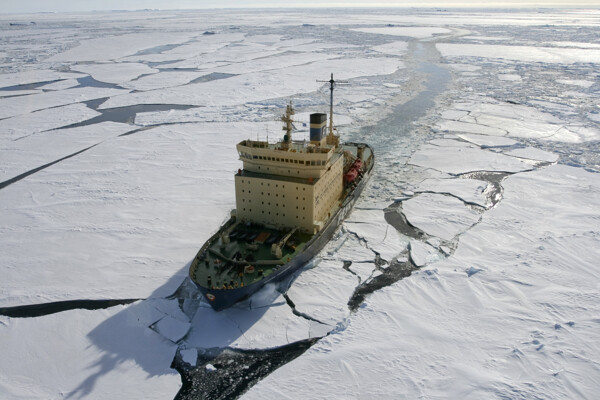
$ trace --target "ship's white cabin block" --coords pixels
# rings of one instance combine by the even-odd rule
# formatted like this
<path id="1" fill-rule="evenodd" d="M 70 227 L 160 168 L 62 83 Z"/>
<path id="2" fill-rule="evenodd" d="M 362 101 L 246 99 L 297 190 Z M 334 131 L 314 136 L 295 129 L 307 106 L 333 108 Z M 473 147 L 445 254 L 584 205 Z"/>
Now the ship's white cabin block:
<path id="1" fill-rule="evenodd" d="M 240 220 L 260 223 L 281 228 L 290 228 L 295 227 L 308 232 L 318 232 L 331 214 L 332 209 L 340 199 L 343 189 L 343 177 L 344 159 L 343 154 L 338 147 L 326 144 L 319 138 L 310 143 L 294 142 L 270 144 L 266 142 L 246 140 L 239 143 L 237 149 L 244 168 L 235 175 L 236 203 L 236 217 Z"/>

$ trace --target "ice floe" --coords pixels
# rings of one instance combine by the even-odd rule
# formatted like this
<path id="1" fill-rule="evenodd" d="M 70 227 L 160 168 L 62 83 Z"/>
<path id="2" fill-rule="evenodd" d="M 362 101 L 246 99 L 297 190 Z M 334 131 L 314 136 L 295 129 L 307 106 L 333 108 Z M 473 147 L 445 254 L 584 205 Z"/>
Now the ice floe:
<path id="1" fill-rule="evenodd" d="M 112 136 L 130 129 L 122 124 L 107 123 L 101 125 L 57 132 L 57 139 L 71 137 L 73 144 L 67 144 L 75 151 L 81 150 L 81 146 L 102 142 L 79 156 L 66 159 L 1 190 L 0 197 L 3 208 L 0 219 L 4 239 L 0 243 L 0 267 L 3 278 L 3 290 L 0 302 L 2 306 L 82 298 L 144 298 L 161 286 L 161 295 L 171 295 L 186 274 L 187 264 L 203 241 L 214 231 L 227 216 L 234 203 L 232 175 L 238 166 L 235 144 L 262 127 L 246 123 L 193 125 L 160 127 L 126 136 Z M 25 161 L 19 171 L 47 160 L 42 150 L 49 145 L 44 134 L 33 135 L 22 149 L 26 154 L 36 154 L 34 161 Z M 51 157 L 69 155 L 56 146 Z"/>
<path id="2" fill-rule="evenodd" d="M 182 43 L 197 35 L 197 33 L 144 32 L 146 33 L 131 33 L 84 40 L 79 45 L 68 50 L 50 57 L 45 62 L 86 61 L 103 61 L 114 60 L 134 54 L 139 51 L 163 45 Z"/>
<path id="3" fill-rule="evenodd" d="M 489 136 L 485 135 L 469 134 L 457 134 L 458 137 L 464 140 L 477 145 L 483 148 L 488 148 L 509 147 L 513 146 L 518 143 L 516 140 L 509 138 L 505 137 Z"/>
<path id="4" fill-rule="evenodd" d="M 440 194 L 449 194 L 467 203 L 487 207 L 489 206 L 486 191 L 488 187 L 488 183 L 487 182 L 475 179 L 427 179 L 418 184 L 415 190 L 418 192 L 434 192 Z"/>
<path id="5" fill-rule="evenodd" d="M 409 246 L 410 252 L 410 258 L 413 264 L 418 267 L 422 267 L 426 265 L 430 264 L 441 259 L 440 253 L 433 247 L 429 244 L 423 242 L 419 240 L 412 239 Z"/>
<path id="6" fill-rule="evenodd" d="M 315 91 L 323 85 L 315 80 L 324 71 L 337 70 L 337 79 L 349 79 L 360 76 L 378 75 L 392 73 L 398 68 L 398 62 L 388 58 L 355 58 L 357 59 L 326 60 L 288 68 L 282 70 L 277 74 L 266 72 L 249 73 L 221 80 L 198 83 L 172 88 L 139 93 L 134 93 L 112 97 L 99 107 L 108 108 L 139 104 L 177 104 L 207 106 L 229 106 L 259 101 Z"/>
<path id="7" fill-rule="evenodd" d="M 237 306 L 216 313 L 210 306 L 200 307 L 192 320 L 190 331 L 184 342 L 186 347 L 207 348 L 222 348 L 261 349 L 284 345 L 298 340 L 302 340 L 311 336 L 312 325 L 320 325 L 316 322 L 297 317 L 280 294 L 274 291 L 274 286 L 266 287 L 255 296 L 265 296 L 269 299 L 263 307 L 248 308 L 248 303 L 242 303 Z M 323 334 L 323 330 L 317 330 L 318 335 L 312 334 L 312 336 L 319 336 Z"/>
<path id="8" fill-rule="evenodd" d="M 597 389 L 594 382 L 596 345 L 600 338 L 595 321 L 597 269 L 594 262 L 599 258 L 596 222 L 591 216 L 597 214 L 599 196 L 591 197 L 600 187 L 597 175 L 578 169 L 555 165 L 543 170 L 512 176 L 505 181 L 506 197 L 482 222 L 461 237 L 457 252 L 446 260 L 438 262 L 389 287 L 372 294 L 343 330 L 337 331 L 322 339 L 300 357 L 280 368 L 251 388 L 245 395 L 246 399 L 275 399 L 293 393 L 294 398 L 366 397 L 371 398 L 387 398 L 396 392 L 409 397 L 436 397 L 440 393 L 452 397 L 514 396 L 514 392 L 552 398 L 557 392 L 576 397 L 593 397 Z M 380 379 L 386 375 L 385 385 Z"/>
<path id="9" fill-rule="evenodd" d="M 533 160 L 537 160 L 545 162 L 556 162 L 558 159 L 558 155 L 556 154 L 545 151 L 536 148 L 530 147 L 525 148 L 520 148 L 509 151 L 504 154 L 512 156 Z"/>
<path id="10" fill-rule="evenodd" d="M 451 149 L 428 144 L 421 147 L 418 151 L 414 153 L 410 159 L 410 164 L 417 165 L 427 168 L 432 168 L 449 174 L 456 175 L 477 171 L 517 172 L 529 170 L 533 167 L 523 160 L 486 150 L 475 148 L 452 147 Z"/>
<path id="11" fill-rule="evenodd" d="M 472 57 L 495 58 L 532 62 L 539 62 L 569 64 L 581 62 L 584 63 L 600 63 L 600 50 L 594 49 L 588 49 L 584 50 L 580 49 L 563 48 L 505 45 L 471 44 L 453 43 L 439 43 L 435 45 L 444 57 Z"/>
<path id="12" fill-rule="evenodd" d="M 88 87 L 82 87 L 56 91 L 51 91 L 32 95 L 7 98 L 0 98 L 0 118 L 6 118 L 14 116 L 26 114 L 36 111 L 70 104 L 79 103 L 90 100 L 122 94 L 129 92 L 128 90 Z"/>
<path id="13" fill-rule="evenodd" d="M 408 242 L 398 232 L 385 221 L 383 210 L 355 209 L 344 223 L 344 229 L 356 235 L 359 240 L 363 240 L 368 248 L 378 253 L 385 261 L 390 261 L 406 249 Z"/>
<path id="14" fill-rule="evenodd" d="M 0 162 L 0 178 L 2 182 L 51 163 L 93 146 L 97 145 L 103 141 L 131 131 L 136 128 L 129 125 L 111 122 L 104 122 L 90 126 L 85 126 L 74 128 L 62 129 L 21 138 L 20 140 L 3 143 L 1 149 L 5 154 Z M 64 110 L 70 112 L 69 107 Z"/>
<path id="15" fill-rule="evenodd" d="M 177 372 L 169 367 L 177 349 L 176 345 L 167 341 L 147 327 L 144 317 L 148 313 L 140 303 L 127 306 L 119 306 L 106 310 L 72 310 L 35 318 L 6 318 L 0 324 L 0 351 L 4 360 L 13 360 L 10 368 L 3 368 L 0 384 L 0 397 L 16 399 L 80 398 L 93 399 L 128 397 L 150 397 L 173 398 L 181 386 L 181 380 Z"/>
<path id="16" fill-rule="evenodd" d="M 72 104 L 64 106 L 60 106 L 49 109 L 44 109 L 37 111 L 0 120 L 0 128 L 4 132 L 0 138 L 0 145 L 2 149 L 14 148 L 23 145 L 20 143 L 15 143 L 14 141 L 23 139 L 25 137 L 40 132 L 59 128 L 80 122 L 90 119 L 101 114 L 82 104 Z M 49 151 L 53 151 L 43 146 L 38 150 Z M 23 159 L 22 161 L 26 162 L 30 160 Z M 4 157 L 2 161 L 7 161 Z"/>
<path id="17" fill-rule="evenodd" d="M 391 26 L 393 27 L 370 28 L 358 28 L 353 30 L 368 33 L 412 37 L 420 39 L 432 37 L 434 35 L 450 33 L 451 30 L 441 27 L 406 26 Z"/>
<path id="18" fill-rule="evenodd" d="M 402 203 L 402 210 L 408 221 L 412 225 L 431 235 L 446 240 L 452 240 L 458 235 L 466 231 L 480 219 L 479 213 L 465 206 L 464 201 L 449 196 L 433 193 L 422 193 Z"/>
<path id="19" fill-rule="evenodd" d="M 71 66 L 71 69 L 77 71 L 86 73 L 92 76 L 95 80 L 119 85 L 132 80 L 141 76 L 141 75 L 154 74 L 160 72 L 157 69 L 151 68 L 144 64 L 138 63 L 100 63 L 96 64 L 80 64 Z"/>
<path id="20" fill-rule="evenodd" d="M 75 79 L 86 75 L 82 74 L 69 72 L 62 72 L 45 69 L 34 69 L 30 70 L 4 74 L 0 74 L 0 87 L 6 87 L 36 83 L 48 82 L 69 79 Z"/>

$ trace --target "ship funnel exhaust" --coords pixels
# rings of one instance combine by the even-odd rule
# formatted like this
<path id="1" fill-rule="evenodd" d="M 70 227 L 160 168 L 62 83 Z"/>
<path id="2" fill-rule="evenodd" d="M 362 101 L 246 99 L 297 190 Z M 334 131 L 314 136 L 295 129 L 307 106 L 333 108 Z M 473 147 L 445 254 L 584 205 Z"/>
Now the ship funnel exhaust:
<path id="1" fill-rule="evenodd" d="M 310 140 L 311 144 L 317 145 L 321 145 L 325 144 L 326 134 L 327 118 L 327 114 L 321 113 L 315 113 L 310 115 Z"/>

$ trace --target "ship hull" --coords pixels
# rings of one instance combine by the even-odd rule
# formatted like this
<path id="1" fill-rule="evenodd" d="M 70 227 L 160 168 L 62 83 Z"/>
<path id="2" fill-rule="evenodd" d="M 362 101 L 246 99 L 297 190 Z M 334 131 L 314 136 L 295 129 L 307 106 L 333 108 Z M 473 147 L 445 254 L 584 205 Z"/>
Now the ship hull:
<path id="1" fill-rule="evenodd" d="M 213 309 L 219 311 L 230 307 L 236 303 L 246 299 L 269 283 L 281 281 L 300 269 L 316 256 L 331 239 L 343 221 L 345 220 L 352 210 L 354 205 L 367 184 L 371 176 L 374 164 L 374 158 L 354 189 L 347 195 L 343 201 L 342 205 L 326 224 L 306 245 L 303 250 L 283 266 L 267 277 L 256 283 L 242 287 L 231 289 L 213 289 L 197 284 L 192 278 L 192 281 L 207 300 Z M 224 228 L 232 223 L 230 219 L 209 241 L 217 237 Z M 199 254 L 206 248 L 206 244 L 200 251 Z M 369 146 L 361 143 L 361 145 Z"/>

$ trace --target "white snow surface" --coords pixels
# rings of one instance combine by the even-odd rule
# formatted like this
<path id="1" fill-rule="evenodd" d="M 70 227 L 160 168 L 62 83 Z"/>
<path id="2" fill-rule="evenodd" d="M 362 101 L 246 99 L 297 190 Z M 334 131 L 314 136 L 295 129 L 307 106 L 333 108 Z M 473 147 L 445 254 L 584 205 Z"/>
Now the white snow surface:
<path id="1" fill-rule="evenodd" d="M 0 88 L 25 85 L 0 92 L 0 181 L 23 178 L 0 188 L 0 308 L 79 299 L 146 299 L 129 305 L 89 311 L 77 309 L 31 318 L 0 317 L 0 398 L 173 398 L 182 382 L 170 365 L 177 351 L 185 363 L 197 365 L 199 352 L 213 348 L 269 349 L 309 338 L 321 338 L 311 349 L 249 389 L 243 398 L 596 398 L 599 370 L 598 285 L 600 182 L 597 173 L 553 163 L 559 158 L 597 172 L 598 108 L 597 66 L 600 51 L 596 42 L 600 14 L 589 11 L 415 11 L 375 13 L 368 11 L 154 11 L 26 15 L 18 19 L 39 21 L 36 26 L 8 27 L 16 16 L 2 16 Z M 335 93 L 336 123 L 345 137 L 369 141 L 378 153 L 375 174 L 351 215 L 324 250 L 298 275 L 277 286 L 268 285 L 249 299 L 217 314 L 197 296 L 187 276 L 190 260 L 234 208 L 233 174 L 240 166 L 234 144 L 250 137 L 278 136 L 282 106 L 293 99 L 299 126 L 310 112 L 323 111 L 330 100 L 326 80 L 333 71 L 336 80 L 350 80 Z M 453 73 L 426 113 L 403 129 L 386 119 L 421 94 L 430 76 L 419 68 L 425 60 Z M 83 102 L 110 97 L 100 108 L 165 104 L 196 105 L 191 109 L 136 113 L 135 124 L 104 122 L 73 128 L 64 127 L 99 115 Z M 375 264 L 377 253 L 383 260 L 412 261 L 422 269 L 367 296 L 358 309 L 350 313 L 347 302 L 358 285 L 394 270 L 386 262 Z M 428 235 L 418 240 L 400 234 L 384 220 L 384 208 L 401 201 L 408 220 Z M 500 202 L 490 209 L 488 182 L 451 176 L 484 171 L 514 173 L 501 182 Z M 89 79 L 77 82 L 86 76 L 127 89 L 99 87 Z M 218 370 L 210 363 L 200 367 L 209 372 Z M 207 379 L 219 379 L 223 366 Z"/>
<path id="2" fill-rule="evenodd" d="M 513 397 L 517 392 L 526 397 L 557 398 L 594 398 L 597 392 L 598 358 L 600 337 L 596 310 L 599 299 L 597 262 L 599 258 L 597 212 L 600 207 L 600 177 L 580 169 L 555 165 L 542 170 L 511 176 L 505 182 L 505 198 L 496 208 L 485 215 L 482 222 L 462 236 L 457 250 L 451 257 L 371 295 L 366 304 L 349 322 L 347 327 L 322 339 L 302 356 L 278 369 L 253 387 L 244 395 L 243 399 L 326 398 L 450 397 L 455 398 Z M 465 265 L 482 270 L 469 277 L 465 272 Z"/>
<path id="3" fill-rule="evenodd" d="M 314 78 L 324 71 L 336 70 L 338 79 L 347 79 L 362 76 L 389 74 L 395 71 L 398 67 L 398 62 L 389 58 L 357 58 L 353 59 L 333 60 L 320 61 L 278 70 L 277 73 L 270 72 L 261 72 L 251 73 L 235 76 L 225 79 L 186 85 L 167 89 L 162 89 L 139 93 L 133 93 L 112 97 L 101 105 L 101 109 L 139 104 L 177 104 L 207 106 L 227 106 L 259 101 L 315 91 L 321 87 L 322 83 L 317 82 Z"/>
<path id="4" fill-rule="evenodd" d="M 426 179 L 417 186 L 416 191 L 419 192 L 433 192 L 441 194 L 449 194 L 456 197 L 465 202 L 478 205 L 484 207 L 488 207 L 488 200 L 486 194 L 486 190 L 488 186 L 487 182 L 475 179 Z"/>
<path id="5" fill-rule="evenodd" d="M 410 159 L 411 164 L 434 169 L 443 172 L 455 175 L 476 171 L 520 172 L 531 169 L 531 165 L 519 159 L 485 150 L 475 148 L 451 147 L 453 148 L 435 146 L 428 144 L 421 147 L 418 151 L 414 153 Z"/>
<path id="6" fill-rule="evenodd" d="M 24 96 L 5 98 L 0 98 L 0 118 L 5 118 L 27 114 L 36 111 L 70 104 L 79 103 L 89 100 L 107 97 L 114 95 L 127 93 L 127 90 L 104 88 L 84 87 L 79 88 L 74 88 L 58 91 L 52 91 Z"/>
<path id="7" fill-rule="evenodd" d="M 181 386 L 181 380 L 176 371 L 169 368 L 177 347 L 147 327 L 157 316 L 153 309 L 142 303 L 137 303 L 127 306 L 119 306 L 104 310 L 74 310 L 33 318 L 11 318 L 3 317 L 0 321 L 0 352 L 4 361 L 11 360 L 10 367 L 3 367 L 0 377 L 0 397 L 4 399 L 39 399 L 76 398 L 95 399 L 118 398 L 173 398 Z"/>
<path id="8" fill-rule="evenodd" d="M 439 43 L 435 45 L 444 57 L 472 57 L 495 58 L 532 62 L 538 62 L 568 64 L 580 62 L 587 63 L 600 63 L 600 50 L 596 49 L 584 49 L 562 48 L 506 45 L 475 44 Z"/>
<path id="9" fill-rule="evenodd" d="M 558 159 L 558 155 L 546 151 L 531 147 L 524 148 L 520 148 L 509 151 L 504 154 L 516 157 L 547 162 L 556 162 Z"/>
<path id="10" fill-rule="evenodd" d="M 272 285 L 264 288 L 253 296 L 249 301 L 216 313 L 210 306 L 200 307 L 192 319 L 192 327 L 184 342 L 186 347 L 209 348 L 217 347 L 222 348 L 226 347 L 246 349 L 269 348 L 280 346 L 296 341 L 325 334 L 328 330 L 318 329 L 315 333 L 311 333 L 318 324 L 295 316 L 281 295 L 275 291 Z M 252 305 L 259 301 L 261 296 L 266 297 L 266 304 L 253 307 Z"/>
<path id="11" fill-rule="evenodd" d="M 139 51 L 162 45 L 182 43 L 197 35 L 193 33 L 184 33 L 144 32 L 110 36 L 86 40 L 82 42 L 77 46 L 48 58 L 46 62 L 85 61 L 102 61 L 115 60 L 127 56 L 132 55 Z"/>
<path id="12" fill-rule="evenodd" d="M 0 181 L 4 181 L 36 168 L 58 160 L 94 145 L 98 145 L 103 141 L 131 131 L 136 128 L 129 125 L 107 121 L 97 124 L 72 128 L 60 129 L 48 132 L 44 132 L 20 138 L 19 140 L 7 142 L 2 145 L 1 150 L 6 153 L 0 161 Z M 72 105 L 61 108 L 67 114 L 59 113 L 64 116 L 76 111 Z M 44 113 L 43 110 L 37 113 Z M 52 113 L 56 115 L 56 110 Z"/>
<path id="13" fill-rule="evenodd" d="M 430 235 L 438 237 L 445 240 L 452 240 L 455 236 L 463 233 L 476 223 L 480 217 L 479 213 L 469 208 L 460 200 L 454 197 L 435 193 L 422 193 L 402 203 L 402 210 L 409 223 Z"/>
<path id="14" fill-rule="evenodd" d="M 26 114 L 0 120 L 0 129 L 4 132 L 0 139 L 0 145 L 4 149 L 8 149 L 24 145 L 17 142 L 28 136 L 35 134 L 39 132 L 52 130 L 87 120 L 101 114 L 89 108 L 86 105 L 77 103 L 48 109 L 44 109 Z M 52 151 L 55 149 L 50 149 L 34 146 L 36 150 Z M 53 133 L 45 133 L 46 139 L 50 136 L 54 137 Z M 21 162 L 28 162 L 31 160 L 22 159 Z M 3 157 L 2 164 L 6 161 Z"/>
<path id="15" fill-rule="evenodd" d="M 361 239 L 366 241 L 368 248 L 380 254 L 383 259 L 390 261 L 406 249 L 408 243 L 405 238 L 401 235 L 385 221 L 383 210 L 375 209 L 364 209 L 356 208 L 344 223 L 344 229 Z"/>
<path id="16" fill-rule="evenodd" d="M 410 26 L 400 27 L 402 26 L 391 26 L 393 27 L 373 28 L 360 28 L 354 29 L 355 31 L 378 34 L 398 36 L 407 36 L 422 39 L 431 37 L 435 35 L 452 32 L 448 28 L 434 27 Z"/>
<path id="17" fill-rule="evenodd" d="M 12 73 L 0 74 L 0 87 L 6 87 L 36 83 L 56 81 L 66 79 L 74 79 L 86 76 L 83 74 L 68 72 L 62 72 L 46 69 L 32 69 L 24 71 Z"/>
<path id="18" fill-rule="evenodd" d="M 151 68 L 144 64 L 138 63 L 99 63 L 97 64 L 81 64 L 73 66 L 72 69 L 77 71 L 86 73 L 92 76 L 95 80 L 108 83 L 119 84 L 130 81 L 142 75 L 159 73 L 159 69 Z M 136 89 L 134 86 L 132 89 Z"/>
<path id="19" fill-rule="evenodd" d="M 171 294 L 186 273 L 186 265 L 202 242 L 218 227 L 234 204 L 232 176 L 237 167 L 236 143 L 246 138 L 246 132 L 258 130 L 251 123 L 187 125 L 171 125 L 121 137 L 114 135 L 129 129 L 121 124 L 108 123 L 100 126 L 74 128 L 63 133 L 67 135 L 82 135 L 70 145 L 78 150 L 89 144 L 101 143 L 85 152 L 85 157 L 73 157 L 54 165 L 0 191 L 0 203 L 5 211 L 0 214 L 0 228 L 4 238 L 0 243 L 0 272 L 5 278 L 0 302 L 2 306 L 81 298 L 145 298 L 159 286 L 163 295 Z M 36 147 L 37 161 L 43 162 L 44 133 L 28 138 Z M 68 155 L 58 148 L 51 152 Z M 207 214 L 195 213 L 200 206 Z M 29 161 L 26 169 L 37 162 Z"/>

